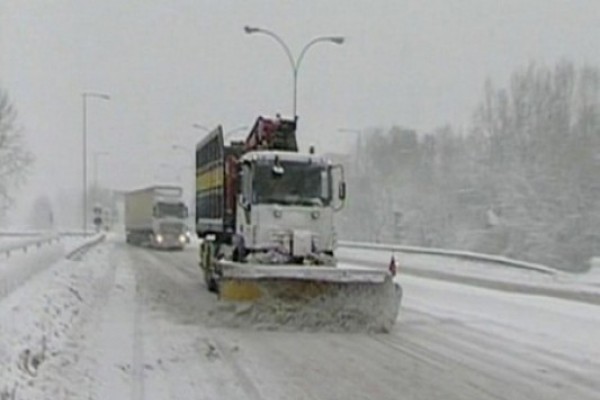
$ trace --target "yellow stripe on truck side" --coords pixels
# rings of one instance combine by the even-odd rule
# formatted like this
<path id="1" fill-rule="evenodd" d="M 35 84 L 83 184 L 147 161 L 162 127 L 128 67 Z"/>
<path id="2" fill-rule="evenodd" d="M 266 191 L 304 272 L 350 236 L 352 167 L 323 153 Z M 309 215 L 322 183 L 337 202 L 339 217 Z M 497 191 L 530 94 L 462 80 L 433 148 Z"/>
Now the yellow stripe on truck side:
<path id="1" fill-rule="evenodd" d="M 221 166 L 215 168 L 200 174 L 196 178 L 196 187 L 198 191 L 210 190 L 211 189 L 223 186 L 223 171 Z"/>

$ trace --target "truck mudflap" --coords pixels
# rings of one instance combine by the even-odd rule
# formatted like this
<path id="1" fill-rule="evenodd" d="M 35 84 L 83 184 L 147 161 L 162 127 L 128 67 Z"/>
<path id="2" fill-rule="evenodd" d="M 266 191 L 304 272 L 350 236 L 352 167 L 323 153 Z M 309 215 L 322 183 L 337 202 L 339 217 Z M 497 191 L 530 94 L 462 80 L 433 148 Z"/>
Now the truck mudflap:
<path id="1" fill-rule="evenodd" d="M 390 332 L 397 318 L 402 294 L 401 288 L 393 282 L 391 274 L 387 271 L 367 268 L 351 269 L 335 267 L 283 265 L 255 265 L 221 260 L 216 262 L 217 280 L 219 297 L 225 303 L 230 305 L 228 322 L 245 327 L 249 326 L 271 329 L 289 328 L 297 330 L 359 331 Z"/>

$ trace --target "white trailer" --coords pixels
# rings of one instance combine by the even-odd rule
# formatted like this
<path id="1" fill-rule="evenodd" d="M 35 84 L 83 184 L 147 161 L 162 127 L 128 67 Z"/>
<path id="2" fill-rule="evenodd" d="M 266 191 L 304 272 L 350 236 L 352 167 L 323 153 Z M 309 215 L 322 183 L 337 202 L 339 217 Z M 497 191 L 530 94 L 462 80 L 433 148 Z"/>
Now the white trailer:
<path id="1" fill-rule="evenodd" d="M 175 186 L 153 186 L 125 193 L 125 219 L 126 241 L 132 244 L 149 246 L 159 248 L 183 249 L 188 240 L 186 221 L 188 217 L 188 210 L 182 198 L 182 188 Z"/>

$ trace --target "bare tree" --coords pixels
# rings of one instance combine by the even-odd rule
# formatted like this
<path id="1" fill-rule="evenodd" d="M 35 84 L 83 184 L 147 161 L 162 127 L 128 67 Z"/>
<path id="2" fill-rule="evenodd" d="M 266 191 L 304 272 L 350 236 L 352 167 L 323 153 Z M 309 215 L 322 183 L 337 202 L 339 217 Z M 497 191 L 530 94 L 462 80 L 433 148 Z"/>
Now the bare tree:
<path id="1" fill-rule="evenodd" d="M 22 130 L 17 124 L 17 112 L 5 91 L 0 88 L 0 215 L 4 213 L 14 200 L 13 191 L 17 186 L 23 182 L 33 161 L 33 157 L 23 144 Z"/>

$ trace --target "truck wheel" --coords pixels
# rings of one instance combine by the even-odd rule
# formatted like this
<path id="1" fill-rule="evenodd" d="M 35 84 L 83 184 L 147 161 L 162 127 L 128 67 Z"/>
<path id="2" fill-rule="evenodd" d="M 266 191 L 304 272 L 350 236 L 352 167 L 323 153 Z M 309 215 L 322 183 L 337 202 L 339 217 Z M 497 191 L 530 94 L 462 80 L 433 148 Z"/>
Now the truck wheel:
<path id="1" fill-rule="evenodd" d="M 234 247 L 233 251 L 232 252 L 232 258 L 234 262 L 244 262 L 246 258 L 247 254 L 247 251 L 244 245 L 244 243 L 243 238 L 239 238 L 232 240 Z"/>
<path id="2" fill-rule="evenodd" d="M 218 286 L 213 274 L 212 268 L 214 247 L 211 242 L 203 241 L 200 246 L 200 266 L 202 270 L 206 286 L 209 291 L 214 293 L 218 293 Z"/>
<path id="3" fill-rule="evenodd" d="M 209 269 L 203 269 L 204 280 L 207 288 L 209 292 L 216 293 L 218 293 L 218 286 L 216 281 L 212 273 Z"/>
<path id="4" fill-rule="evenodd" d="M 213 293 L 218 294 L 218 285 L 215 279 L 211 277 L 206 280 L 206 284 L 209 291 Z"/>

